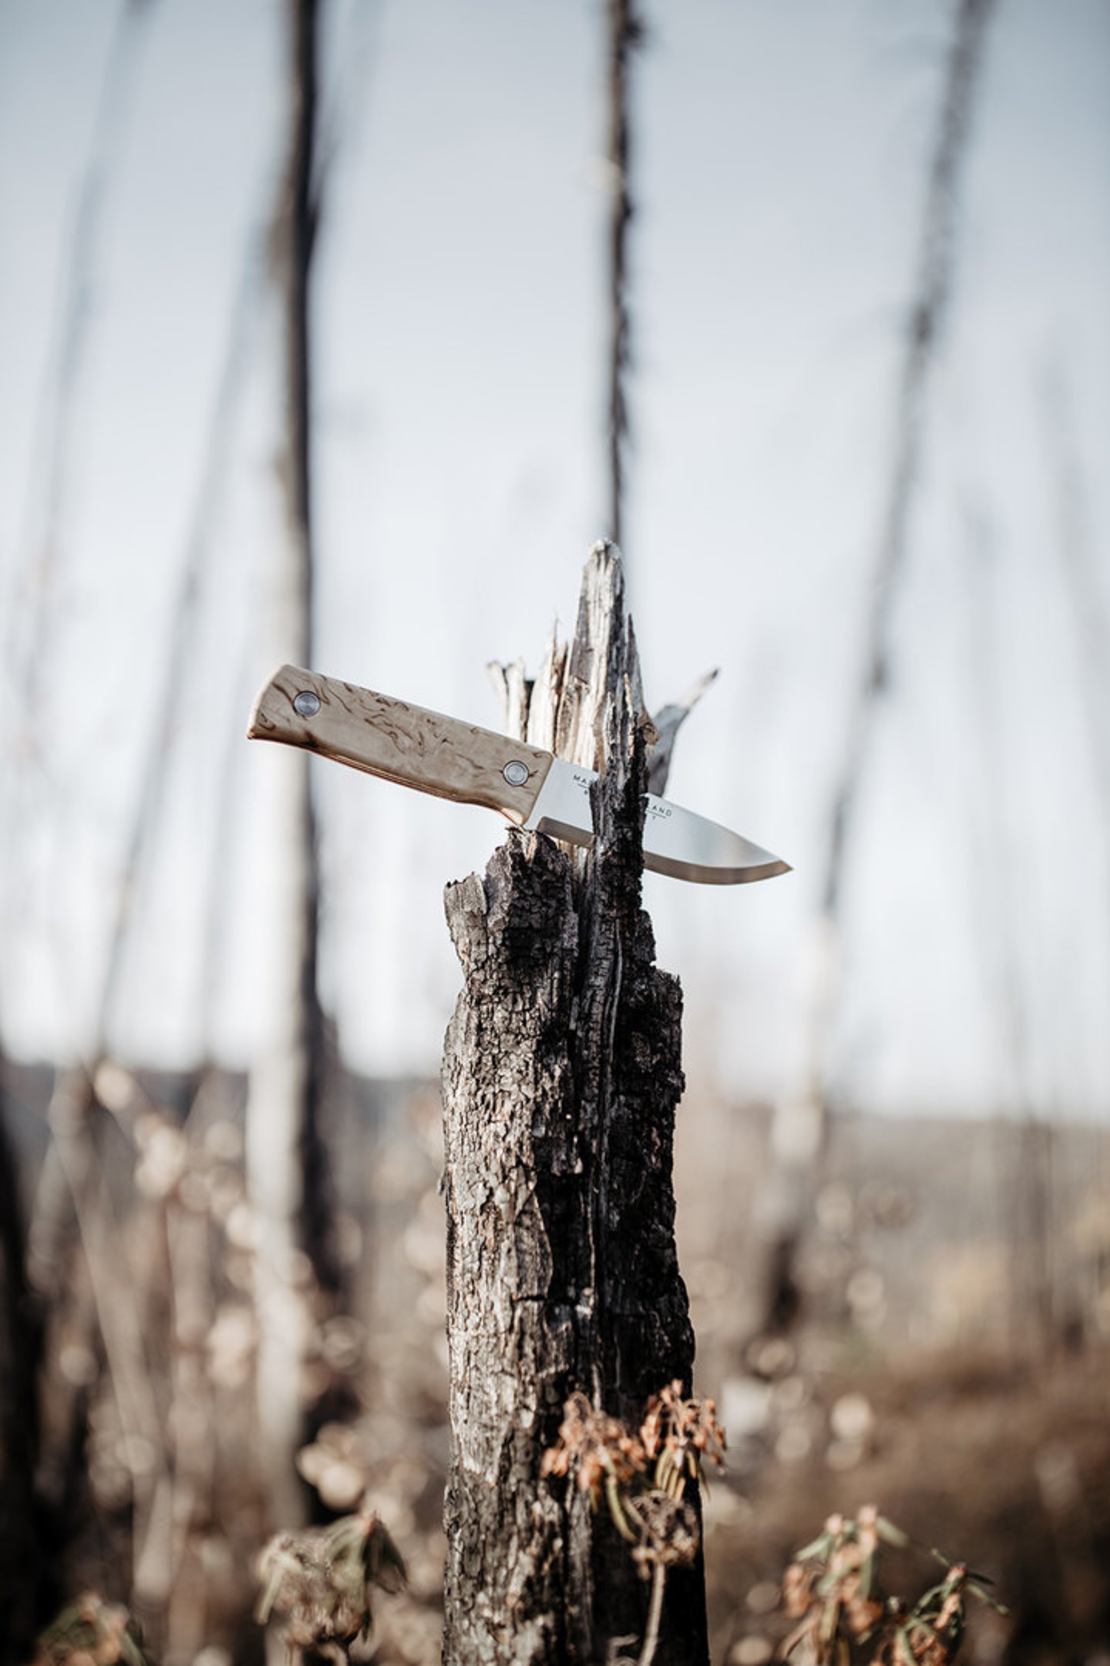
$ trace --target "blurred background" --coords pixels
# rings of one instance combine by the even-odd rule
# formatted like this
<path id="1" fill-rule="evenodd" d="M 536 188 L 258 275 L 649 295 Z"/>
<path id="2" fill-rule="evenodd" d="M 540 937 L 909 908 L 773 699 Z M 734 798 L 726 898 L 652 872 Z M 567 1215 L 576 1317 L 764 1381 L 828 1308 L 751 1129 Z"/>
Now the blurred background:
<path id="1" fill-rule="evenodd" d="M 445 0 L 6 0 L 0 9 L 2 783 L 3 1343 L 9 1633 L 20 1640 L 84 1586 L 129 1604 L 165 1661 L 256 1659 L 251 1561 L 269 1529 L 373 1495 L 411 1564 L 410 1595 L 383 1606 L 369 1651 L 380 1662 L 437 1659 L 445 1378 L 436 1072 L 460 975 L 442 918 L 443 885 L 483 866 L 502 834 L 495 819 L 243 739 L 253 694 L 283 658 L 496 729 L 503 718 L 487 665 L 521 660 L 534 673 L 553 627 L 568 635 L 590 544 L 618 539 L 653 712 L 719 672 L 679 736 L 668 793 L 791 861 L 789 877 L 721 891 L 644 877 L 661 962 L 684 984 L 687 1095 L 679 1114 L 679 1248 L 699 1328 L 699 1388 L 720 1400 L 734 1458 L 708 1514 L 714 1659 L 764 1666 L 784 1558 L 831 1510 L 876 1500 L 920 1538 L 984 1565 L 1015 1614 L 981 1621 L 977 1659 L 1110 1659 L 1110 1448 L 1105 1363 L 1110 1326 L 1110 484 L 1110 14 L 1100 0 L 705 1 Z M 266 1379 L 298 1385 L 289 1405 L 266 1400 Z"/>

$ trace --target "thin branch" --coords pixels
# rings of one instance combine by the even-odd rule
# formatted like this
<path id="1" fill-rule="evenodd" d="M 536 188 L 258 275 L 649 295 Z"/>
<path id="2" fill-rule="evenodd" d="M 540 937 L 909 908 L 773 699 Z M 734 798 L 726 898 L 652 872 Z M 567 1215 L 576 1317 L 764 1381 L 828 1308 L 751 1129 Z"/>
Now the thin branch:
<path id="1" fill-rule="evenodd" d="M 852 696 L 843 750 L 833 787 L 819 916 L 814 936 L 812 977 L 800 1093 L 776 1106 L 775 1145 L 783 1153 L 766 1200 L 769 1251 L 763 1322 L 771 1331 L 793 1322 L 800 1302 L 794 1265 L 827 1132 L 828 1060 L 839 1000 L 838 945 L 845 861 L 870 752 L 879 700 L 888 683 L 892 623 L 897 592 L 907 566 L 910 530 L 925 434 L 925 414 L 931 374 L 951 303 L 960 190 L 966 165 L 971 120 L 981 75 L 986 28 L 995 0 L 958 0 L 937 136 L 928 176 L 917 268 L 906 320 L 898 394 L 893 422 L 893 453 L 870 593 L 860 680 Z"/>
<path id="2" fill-rule="evenodd" d="M 963 181 L 973 109 L 981 75 L 985 34 L 995 0 L 959 0 L 937 141 L 929 175 L 917 277 L 906 323 L 902 366 L 894 428 L 894 455 L 880 537 L 863 658 L 863 676 L 856 693 L 844 757 L 834 793 L 822 901 L 823 911 L 831 920 L 838 916 L 846 846 L 868 750 L 876 704 L 888 685 L 891 626 L 895 598 L 907 564 L 910 526 L 924 439 L 924 416 L 930 377 L 950 307 L 960 192 Z"/>
<path id="3" fill-rule="evenodd" d="M 634 211 L 629 185 L 630 134 L 628 89 L 630 60 L 634 49 L 642 43 L 645 34 L 634 0 L 608 0 L 608 31 L 609 37 L 607 179 L 610 195 L 608 250 L 610 327 L 608 385 L 609 520 L 608 535 L 618 545 L 622 539 L 625 486 L 624 451 L 628 433 L 628 412 L 625 379 L 630 360 L 630 323 L 627 290 L 627 232 Z"/>
<path id="4" fill-rule="evenodd" d="M 660 1561 L 656 1561 L 653 1566 L 651 1595 L 646 1629 L 638 1666 L 652 1666 L 658 1644 L 666 1575 L 666 1566 Z"/>
<path id="5" fill-rule="evenodd" d="M 134 902 L 158 832 L 189 666 L 194 662 L 198 607 L 211 557 L 230 460 L 240 398 L 250 360 L 261 275 L 259 234 L 253 231 L 236 290 L 223 360 L 207 429 L 207 441 L 180 570 L 168 653 L 163 657 L 161 686 L 155 698 L 156 718 L 149 731 L 145 759 L 139 774 L 139 792 L 122 863 L 102 982 L 94 1045 L 95 1060 L 105 1055 L 112 1016 L 118 1005 Z"/>
<path id="6" fill-rule="evenodd" d="M 55 324 L 50 373 L 43 392 L 36 424 L 26 528 L 21 543 L 23 572 L 18 576 L 8 635 L 8 662 L 14 668 L 29 724 L 35 721 L 42 676 L 48 660 L 52 605 L 62 553 L 62 541 L 74 456 L 78 395 L 91 333 L 106 206 L 132 95 L 140 27 L 152 6 L 149 0 L 122 0 L 108 53 L 89 149 L 77 193 L 73 217 L 62 263 L 63 285 Z"/>

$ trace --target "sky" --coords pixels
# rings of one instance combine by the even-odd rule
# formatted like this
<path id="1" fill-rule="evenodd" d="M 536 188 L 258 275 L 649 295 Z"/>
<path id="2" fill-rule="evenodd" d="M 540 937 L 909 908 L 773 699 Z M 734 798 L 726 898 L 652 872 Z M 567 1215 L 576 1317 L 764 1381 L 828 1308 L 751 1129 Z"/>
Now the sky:
<path id="1" fill-rule="evenodd" d="M 135 933 L 109 1039 L 136 1061 L 186 1063 L 202 1049 L 241 1063 L 268 1034 L 266 971 L 276 909 L 265 805 L 284 754 L 243 740 L 251 697 L 278 660 L 269 559 L 277 539 L 278 318 L 258 253 L 280 165 L 284 111 L 282 9 L 270 0 L 149 0 L 129 26 L 123 70 L 103 93 L 123 8 L 116 0 L 3 0 L 0 4 L 0 480 L 5 838 L 0 1028 L 14 1053 L 71 1057 L 94 1039 L 107 936 L 178 619 L 191 625 L 174 708 L 168 791 L 154 859 L 129 881 Z M 669 792 L 790 860 L 790 877 L 727 890 L 645 878 L 661 960 L 687 990 L 687 1068 L 740 1094 L 789 1095 L 799 1075 L 829 813 L 860 661 L 891 456 L 893 409 L 952 18 L 948 0 L 653 0 L 634 72 L 631 433 L 624 552 L 649 704 L 658 708 L 716 666 L 719 678 L 680 736 Z M 1084 625 L 1110 617 L 1110 488 L 1102 468 L 1110 417 L 1110 15 L 1099 0 L 999 0 L 989 32 L 961 207 L 952 304 L 933 378 L 892 665 L 848 853 L 832 1078 L 842 1098 L 882 1109 L 1100 1113 L 1110 1089 L 1110 835 L 1090 689 L 1097 685 L 1063 558 L 1062 467 L 1095 584 Z M 539 660 L 553 623 L 572 624 L 582 561 L 605 525 L 604 15 L 599 0 L 335 0 L 327 16 L 324 83 L 329 159 L 314 291 L 319 670 L 495 728 L 489 660 Z M 497 819 L 314 763 L 324 830 L 324 990 L 351 1063 L 378 1072 L 434 1071 L 460 976 L 442 919 L 443 884 L 482 867 L 501 836 Z M 76 205 L 96 145 L 105 157 L 83 259 L 75 256 Z"/>

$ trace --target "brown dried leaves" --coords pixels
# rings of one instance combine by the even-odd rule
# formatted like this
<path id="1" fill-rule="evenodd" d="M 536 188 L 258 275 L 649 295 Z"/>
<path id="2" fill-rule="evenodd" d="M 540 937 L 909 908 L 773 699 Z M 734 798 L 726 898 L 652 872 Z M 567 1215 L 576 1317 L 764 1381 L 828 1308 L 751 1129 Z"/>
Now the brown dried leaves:
<path id="1" fill-rule="evenodd" d="M 946 1569 L 944 1580 L 928 1589 L 911 1607 L 897 1597 L 882 1594 L 878 1578 L 880 1554 L 884 1545 L 905 1549 L 912 1545 L 908 1536 L 879 1514 L 874 1506 L 866 1506 L 853 1521 L 838 1514 L 829 1518 L 821 1535 L 799 1552 L 783 1578 L 782 1599 L 786 1613 L 799 1622 L 779 1646 L 782 1659 L 792 1656 L 807 1666 L 845 1666 L 854 1659 L 866 1659 L 869 1666 L 952 1666 L 964 1632 L 965 1593 L 970 1592 L 1000 1611 L 1006 1612 L 984 1588 L 982 1575 L 971 1575 L 965 1564 L 952 1563 L 937 1550 L 927 1552 Z"/>
<path id="2" fill-rule="evenodd" d="M 616 1529 L 633 1547 L 632 1556 L 645 1578 L 655 1566 L 665 1567 L 694 1560 L 699 1544 L 697 1517 L 683 1498 L 687 1479 L 699 1480 L 704 1458 L 720 1465 L 726 1440 L 712 1400 L 683 1399 L 681 1382 L 675 1381 L 649 1400 L 641 1428 L 633 1433 L 622 1421 L 594 1407 L 585 1394 L 578 1392 L 567 1400 L 556 1444 L 543 1454 L 541 1475 L 574 1476 L 580 1490 L 589 1494 L 593 1508 L 599 1509 L 603 1496 Z"/>
<path id="3" fill-rule="evenodd" d="M 346 1660 L 351 1643 L 369 1630 L 372 1620 L 370 1593 L 372 1585 L 396 1593 L 406 1581 L 404 1561 L 382 1521 L 371 1511 L 341 1518 L 326 1527 L 276 1534 L 264 1547 L 257 1567 L 263 1586 L 254 1617 L 264 1624 L 274 1612 L 284 1617 L 284 1639 L 290 1651 L 309 1648 Z"/>
<path id="4" fill-rule="evenodd" d="M 144 1651 L 138 1629 L 127 1610 L 122 1605 L 104 1602 L 96 1593 L 85 1592 L 71 1606 L 63 1611 L 39 1640 L 33 1666 L 148 1666 L 148 1657 Z"/>

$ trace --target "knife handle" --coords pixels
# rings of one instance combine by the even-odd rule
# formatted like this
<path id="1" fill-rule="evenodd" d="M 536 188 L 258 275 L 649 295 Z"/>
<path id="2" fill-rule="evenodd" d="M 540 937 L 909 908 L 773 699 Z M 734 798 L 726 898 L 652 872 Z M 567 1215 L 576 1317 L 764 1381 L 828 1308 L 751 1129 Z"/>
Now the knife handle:
<path id="1" fill-rule="evenodd" d="M 257 698 L 250 719 L 248 738 L 265 739 L 304 748 L 375 775 L 436 796 L 497 810 L 519 825 L 527 821 L 552 761 L 551 754 L 497 734 L 351 684 L 286 664 L 272 677 Z"/>

